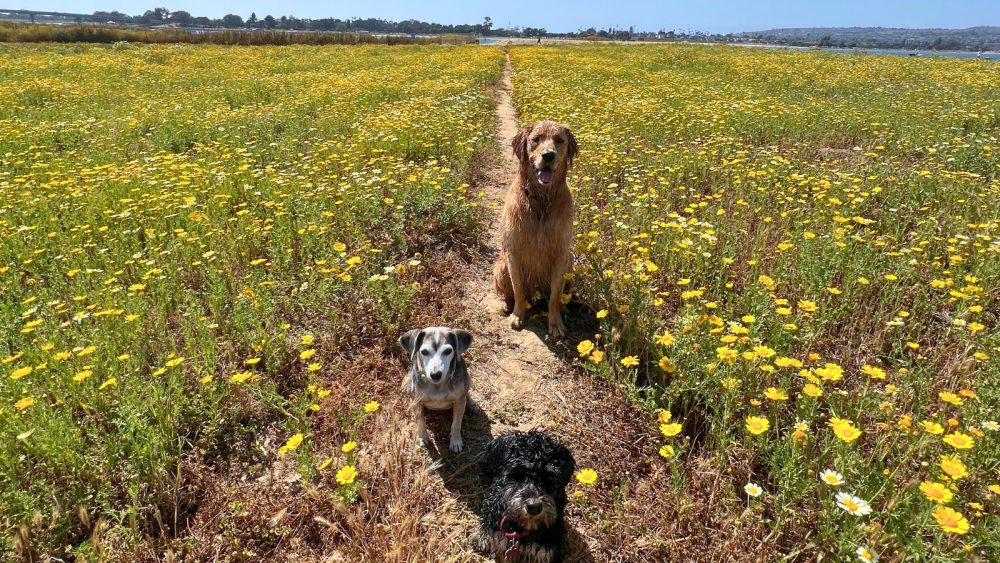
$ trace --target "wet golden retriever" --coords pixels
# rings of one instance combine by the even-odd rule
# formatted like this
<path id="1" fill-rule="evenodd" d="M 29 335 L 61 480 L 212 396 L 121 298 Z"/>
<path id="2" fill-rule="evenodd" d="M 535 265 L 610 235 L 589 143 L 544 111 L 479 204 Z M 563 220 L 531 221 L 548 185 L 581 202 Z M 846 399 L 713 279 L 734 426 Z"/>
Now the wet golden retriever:
<path id="1" fill-rule="evenodd" d="M 548 120 L 527 127 L 517 134 L 512 142 L 513 152 L 519 162 L 518 173 L 506 193 L 499 229 L 501 253 L 494 267 L 494 284 L 497 294 L 505 301 L 512 329 L 520 329 L 526 321 L 528 302 L 538 286 L 548 285 L 550 290 L 548 322 L 548 332 L 554 339 L 565 335 L 561 312 L 565 275 L 572 266 L 573 207 L 571 194 L 566 183 L 567 173 L 578 151 L 577 141 L 568 127 Z"/>

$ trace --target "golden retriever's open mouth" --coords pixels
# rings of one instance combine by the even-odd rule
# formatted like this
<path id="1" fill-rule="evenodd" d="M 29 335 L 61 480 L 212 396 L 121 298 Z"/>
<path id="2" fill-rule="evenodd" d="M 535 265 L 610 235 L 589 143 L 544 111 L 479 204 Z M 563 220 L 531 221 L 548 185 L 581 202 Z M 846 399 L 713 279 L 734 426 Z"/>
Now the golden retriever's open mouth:
<path id="1" fill-rule="evenodd" d="M 552 182 L 554 175 L 554 171 L 548 167 L 543 168 L 535 168 L 536 176 L 540 183 L 544 184 L 548 184 Z"/>

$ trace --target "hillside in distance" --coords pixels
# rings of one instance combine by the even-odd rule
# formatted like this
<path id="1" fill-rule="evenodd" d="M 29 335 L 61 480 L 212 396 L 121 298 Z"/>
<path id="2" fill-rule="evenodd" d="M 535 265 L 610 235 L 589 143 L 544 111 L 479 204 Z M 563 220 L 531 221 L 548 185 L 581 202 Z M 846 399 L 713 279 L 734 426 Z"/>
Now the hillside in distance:
<path id="1" fill-rule="evenodd" d="M 980 26 L 963 29 L 915 29 L 872 27 L 835 27 L 787 28 L 741 33 L 740 37 L 758 40 L 770 39 L 787 43 L 826 46 L 956 50 L 1000 50 L 1000 26 Z"/>

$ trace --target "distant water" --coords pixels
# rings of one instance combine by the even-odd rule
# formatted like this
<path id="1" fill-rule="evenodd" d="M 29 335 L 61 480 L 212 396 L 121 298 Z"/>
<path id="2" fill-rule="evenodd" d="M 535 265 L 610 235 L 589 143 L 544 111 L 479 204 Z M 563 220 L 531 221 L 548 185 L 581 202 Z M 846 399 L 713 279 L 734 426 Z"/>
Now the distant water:
<path id="1" fill-rule="evenodd" d="M 885 49 L 860 49 L 838 48 L 822 48 L 821 51 L 849 54 L 856 52 L 862 52 L 874 55 L 931 57 L 935 56 L 966 59 L 973 59 L 977 58 L 977 53 L 969 52 L 943 51 L 905 50 Z M 768 46 L 763 48 L 778 49 L 786 49 L 802 51 L 816 50 L 806 47 L 798 47 Z M 983 59 L 1000 60 L 1000 53 L 990 52 L 992 53 L 983 53 L 978 57 Z"/>
<path id="2" fill-rule="evenodd" d="M 822 48 L 821 51 L 849 54 L 856 52 L 862 52 L 874 55 L 933 57 L 937 56 L 964 59 L 972 59 L 977 58 L 977 53 L 969 52 L 943 51 L 905 50 L 885 49 L 860 49 L 838 48 Z M 815 50 L 807 47 L 765 46 L 752 45 L 759 48 L 770 49 L 785 49 L 803 51 Z M 481 45 L 491 45 L 499 42 L 503 38 L 479 38 L 477 42 Z M 1000 60 L 1000 52 L 981 53 L 978 58 Z M 745 44 L 734 44 L 738 46 L 750 46 Z"/>

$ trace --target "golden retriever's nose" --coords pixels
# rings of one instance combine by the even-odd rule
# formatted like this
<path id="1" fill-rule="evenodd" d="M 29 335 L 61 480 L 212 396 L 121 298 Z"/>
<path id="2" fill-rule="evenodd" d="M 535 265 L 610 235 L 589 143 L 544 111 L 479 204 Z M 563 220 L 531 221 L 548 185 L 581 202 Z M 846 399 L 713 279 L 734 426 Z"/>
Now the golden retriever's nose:
<path id="1" fill-rule="evenodd" d="M 550 163 L 555 160 L 556 155 L 556 151 L 552 150 L 547 150 L 542 153 L 542 158 L 546 163 Z"/>

